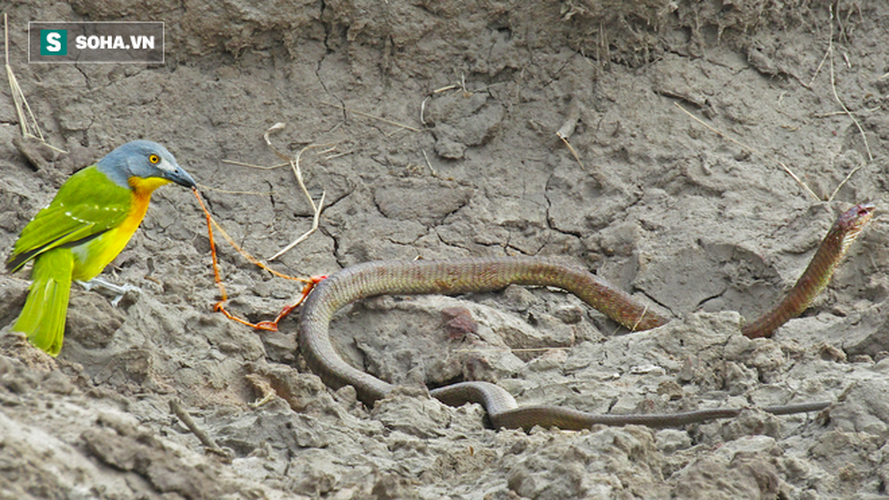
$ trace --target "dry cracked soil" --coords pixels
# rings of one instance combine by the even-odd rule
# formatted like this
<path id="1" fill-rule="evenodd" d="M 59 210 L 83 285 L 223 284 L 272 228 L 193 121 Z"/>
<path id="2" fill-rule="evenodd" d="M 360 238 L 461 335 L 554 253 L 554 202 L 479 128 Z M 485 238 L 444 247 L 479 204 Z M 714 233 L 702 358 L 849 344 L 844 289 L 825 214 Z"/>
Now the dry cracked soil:
<path id="1" fill-rule="evenodd" d="M 364 301 L 340 313 L 332 327 L 338 348 L 352 364 L 403 387 L 370 409 L 359 404 L 349 387 L 333 392 L 305 367 L 295 337 L 296 313 L 275 332 L 258 332 L 212 311 L 220 292 L 214 287 L 205 217 L 189 191 L 168 186 L 157 191 L 141 229 L 104 274 L 108 280 L 138 286 L 115 306 L 101 292 L 73 289 L 63 352 L 53 360 L 8 332 L 27 295 L 27 271 L 0 277 L 0 497 L 79 499 L 279 498 L 378 499 L 884 498 L 889 478 L 889 331 L 883 314 L 889 307 L 886 156 L 889 143 L 889 5 L 879 0 L 698 1 L 694 0 L 431 1 L 427 0 L 222 1 L 6 0 L 0 6 L 9 19 L 9 63 L 48 142 L 66 154 L 22 138 L 10 88 L 3 86 L 0 110 L 0 248 L 10 250 L 20 230 L 71 173 L 131 139 L 163 142 L 198 181 L 209 208 L 234 242 L 265 260 L 312 227 L 312 208 L 289 167 L 254 169 L 283 164 L 262 135 L 277 122 L 287 126 L 268 136 L 276 151 L 299 158 L 308 194 L 323 207 L 317 231 L 270 265 L 295 276 L 323 275 L 365 260 L 517 255 L 553 255 L 588 268 L 675 319 L 652 332 L 628 332 L 568 294 L 522 287 L 458 297 L 386 297 Z M 725 406 L 755 407 L 813 400 L 833 402 L 825 412 L 777 417 L 752 409 L 733 419 L 660 431 L 638 426 L 522 431 L 488 429 L 479 406 L 447 407 L 428 397 L 424 388 L 466 379 L 491 380 L 510 391 L 522 405 L 551 404 L 610 414 L 666 412 Z M 165 21 L 165 64 L 27 64 L 28 21 Z M 830 286 L 804 314 L 767 339 L 748 340 L 738 325 L 768 307 L 794 282 L 838 213 L 863 200 L 877 204 L 877 217 L 857 241 Z M 233 312 L 252 321 L 268 320 L 299 294 L 300 285 L 260 270 L 219 239 L 219 259 Z M 208 452 L 169 407 L 176 400 L 224 453 Z"/>

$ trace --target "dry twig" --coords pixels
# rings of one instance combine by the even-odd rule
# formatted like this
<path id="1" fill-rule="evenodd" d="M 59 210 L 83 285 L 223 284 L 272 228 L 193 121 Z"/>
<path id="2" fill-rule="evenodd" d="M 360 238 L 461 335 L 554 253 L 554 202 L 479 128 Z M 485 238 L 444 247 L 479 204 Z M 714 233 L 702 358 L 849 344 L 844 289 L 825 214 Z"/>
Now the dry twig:
<path id="1" fill-rule="evenodd" d="M 232 458 L 232 453 L 218 446 L 214 440 L 196 424 L 188 412 L 184 410 L 178 400 L 172 398 L 169 402 L 169 406 L 171 410 L 179 419 L 200 441 L 207 451 L 219 455 L 227 463 L 231 463 Z"/>
<path id="2" fill-rule="evenodd" d="M 222 163 L 246 167 L 261 170 L 271 170 L 280 168 L 290 165 L 289 160 L 288 162 L 275 165 L 271 166 L 265 166 L 257 165 L 241 162 L 230 160 L 222 160 Z"/>
<path id="3" fill-rule="evenodd" d="M 306 239 L 318 229 L 320 222 L 320 215 L 323 209 L 326 193 L 322 191 L 321 198 L 317 204 L 309 193 L 302 176 L 300 165 L 300 157 L 306 150 L 322 147 L 330 148 L 321 153 L 328 153 L 336 149 L 334 144 L 314 144 L 305 147 L 293 158 L 275 148 L 270 136 L 286 128 L 286 123 L 277 122 L 264 132 L 263 137 L 266 144 L 278 157 L 287 162 L 269 167 L 229 160 L 223 160 L 223 162 L 234 165 L 265 170 L 277 169 L 289 165 L 293 171 L 299 186 L 307 199 L 313 211 L 313 221 L 310 229 L 267 260 L 273 261 Z"/>
<path id="4" fill-rule="evenodd" d="M 8 81 L 16 112 L 22 132 L 23 138 L 33 138 L 38 140 L 51 149 L 60 153 L 66 154 L 67 151 L 57 148 L 47 143 L 38 122 L 31 109 L 18 83 L 10 64 L 9 57 L 8 16 L 4 12 L 5 65 Z"/>
<path id="5" fill-rule="evenodd" d="M 568 116 L 562 126 L 556 131 L 556 135 L 562 140 L 574 157 L 581 169 L 585 171 L 587 170 L 574 147 L 570 144 L 569 139 L 574 132 L 580 117 L 580 105 L 576 97 L 569 102 Z"/>
<path id="6" fill-rule="evenodd" d="M 367 113 L 348 108 L 335 104 L 322 101 L 318 101 L 322 104 L 340 109 L 341 110 L 383 122 L 388 124 L 415 132 L 422 132 L 421 130 L 411 126 L 403 124 Z"/>
<path id="7" fill-rule="evenodd" d="M 829 67 L 831 88 L 834 98 L 840 106 L 844 112 L 853 122 L 861 135 L 868 158 L 868 162 L 873 162 L 873 157 L 869 145 L 866 134 L 859 122 L 852 112 L 848 109 L 839 96 L 836 88 L 835 79 L 833 48 L 833 18 L 834 20 L 833 5 L 830 6 L 830 20 L 828 53 L 829 57 Z M 836 195 L 843 186 L 863 165 L 859 165 L 850 172 L 840 183 L 831 194 L 827 201 L 831 202 Z"/>
<path id="8" fill-rule="evenodd" d="M 782 162 L 770 157 L 743 143 L 726 135 L 726 134 L 711 126 L 687 110 L 677 102 L 675 105 L 690 117 L 705 127 L 718 135 L 724 139 L 729 141 L 737 145 L 748 152 L 753 153 L 773 161 L 777 164 L 789 175 L 811 196 L 817 201 L 822 201 L 793 171 Z"/>
<path id="9" fill-rule="evenodd" d="M 283 129 L 284 124 L 278 123 L 269 129 L 263 136 L 268 146 L 280 157 L 289 161 L 292 169 L 299 185 L 307 199 L 313 211 L 313 220 L 311 228 L 268 259 L 269 261 L 273 261 L 306 239 L 318 229 L 320 221 L 320 216 L 323 206 L 326 193 L 323 191 L 317 206 L 307 189 L 303 179 L 300 164 L 301 155 L 307 150 L 320 147 L 324 147 L 333 148 L 334 144 L 315 144 L 307 146 L 300 150 L 295 158 L 291 158 L 277 151 L 273 146 L 269 137 L 270 133 L 276 131 Z M 326 152 L 333 150 L 329 149 Z"/>

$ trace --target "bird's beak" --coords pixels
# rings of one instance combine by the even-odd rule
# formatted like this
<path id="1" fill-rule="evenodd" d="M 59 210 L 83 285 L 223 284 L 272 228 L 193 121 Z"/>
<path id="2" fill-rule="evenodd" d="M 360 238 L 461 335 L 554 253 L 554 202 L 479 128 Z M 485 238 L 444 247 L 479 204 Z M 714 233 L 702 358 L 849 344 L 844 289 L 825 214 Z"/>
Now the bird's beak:
<path id="1" fill-rule="evenodd" d="M 196 183 L 192 176 L 183 169 L 178 164 L 172 163 L 173 164 L 168 163 L 165 168 L 161 168 L 165 175 L 169 180 L 185 187 L 192 188 L 196 187 Z"/>

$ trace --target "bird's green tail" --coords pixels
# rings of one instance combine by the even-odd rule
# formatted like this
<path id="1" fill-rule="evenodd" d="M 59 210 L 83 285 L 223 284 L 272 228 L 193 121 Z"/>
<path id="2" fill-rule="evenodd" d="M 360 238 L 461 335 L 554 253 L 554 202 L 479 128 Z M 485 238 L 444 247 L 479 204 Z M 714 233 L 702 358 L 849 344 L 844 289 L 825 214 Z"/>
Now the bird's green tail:
<path id="1" fill-rule="evenodd" d="M 24 307 L 12 330 L 26 334 L 31 343 L 53 356 L 58 356 L 62 346 L 74 261 L 73 253 L 68 248 L 58 248 L 44 253 L 35 259 L 31 276 L 33 281 Z"/>

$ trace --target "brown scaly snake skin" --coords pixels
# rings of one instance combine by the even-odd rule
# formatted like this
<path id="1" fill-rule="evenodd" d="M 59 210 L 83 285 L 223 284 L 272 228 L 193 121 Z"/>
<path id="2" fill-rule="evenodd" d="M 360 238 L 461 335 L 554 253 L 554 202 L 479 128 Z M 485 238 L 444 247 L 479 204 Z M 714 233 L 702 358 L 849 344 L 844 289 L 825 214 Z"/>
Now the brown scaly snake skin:
<path id="1" fill-rule="evenodd" d="M 436 261 L 384 261 L 363 263 L 347 268 L 320 282 L 305 301 L 299 322 L 299 340 L 302 352 L 310 368 L 331 388 L 354 385 L 360 400 L 370 407 L 392 390 L 394 386 L 349 365 L 336 353 L 329 339 L 329 323 L 336 311 L 355 300 L 386 294 L 455 294 L 497 290 L 512 284 L 557 287 L 570 292 L 626 327 L 635 330 L 645 330 L 666 324 L 669 319 L 650 310 L 627 294 L 583 269 L 548 258 L 514 257 L 470 258 Z M 714 419 L 736 417 L 743 408 L 711 409 L 672 414 L 598 415 L 560 407 L 541 406 L 519 407 L 513 397 L 499 386 L 485 382 L 463 382 L 432 390 L 430 394 L 446 404 L 457 406 L 470 402 L 482 404 L 494 428 L 522 428 L 527 430 L 535 426 L 583 429 L 596 424 L 615 425 L 637 424 L 652 427 L 675 427 Z M 780 304 L 760 318 L 744 326 L 741 332 L 749 338 L 770 337 L 773 331 L 788 320 L 799 315 L 826 286 L 849 246 L 873 216 L 874 205 L 860 204 L 842 214 L 825 237 L 805 272 Z M 762 408 L 776 415 L 822 410 L 830 404 L 824 401 Z"/>

